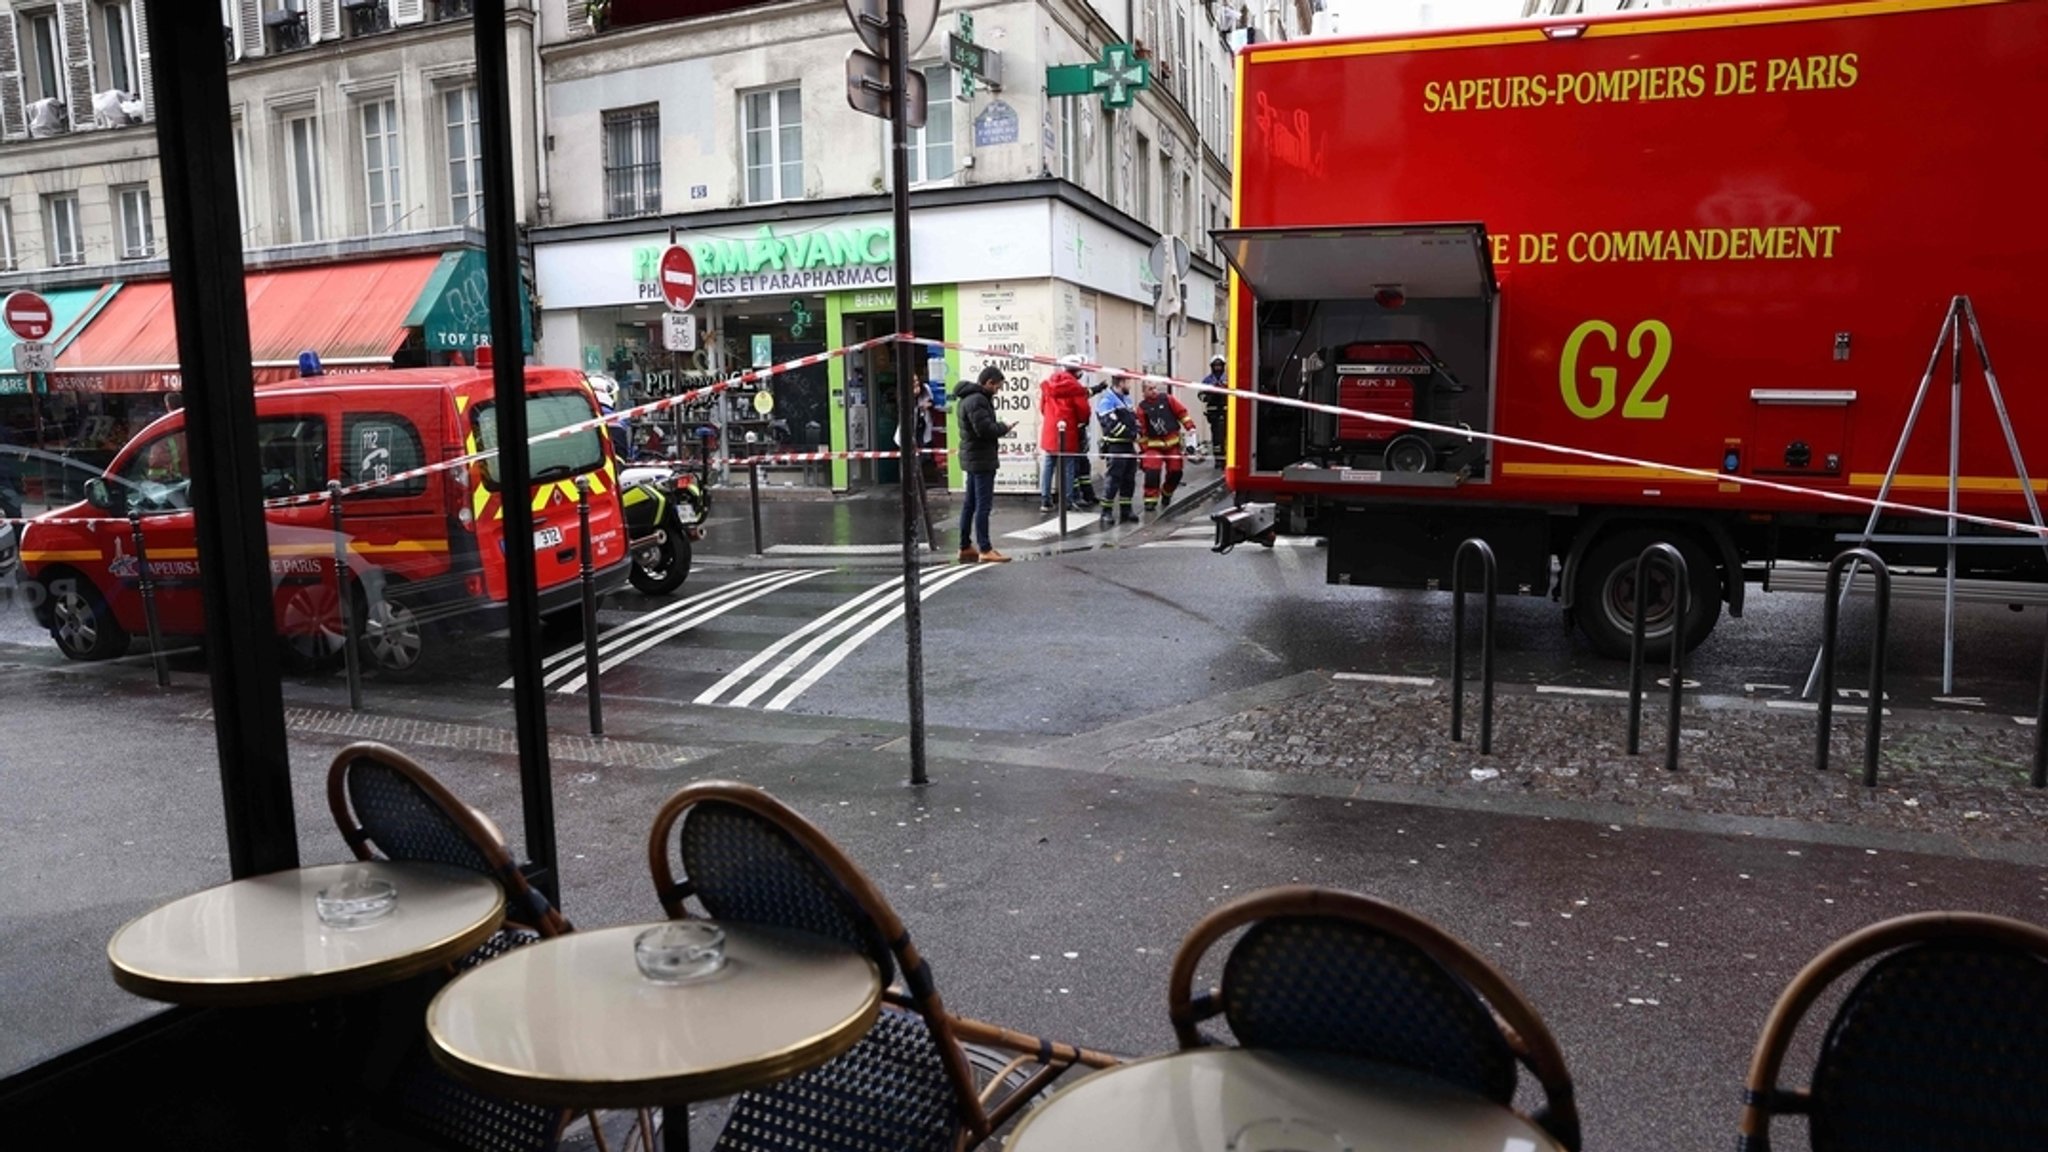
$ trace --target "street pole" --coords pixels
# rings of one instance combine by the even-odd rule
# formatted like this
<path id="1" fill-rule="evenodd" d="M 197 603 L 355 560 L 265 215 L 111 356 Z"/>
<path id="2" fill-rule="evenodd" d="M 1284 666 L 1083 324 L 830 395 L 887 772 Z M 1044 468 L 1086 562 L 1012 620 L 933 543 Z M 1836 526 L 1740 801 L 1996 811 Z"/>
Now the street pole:
<path id="1" fill-rule="evenodd" d="M 895 298 L 896 368 L 900 489 L 902 493 L 902 550 L 911 784 L 917 787 L 928 783 L 925 741 L 919 564 L 916 548 L 916 525 L 920 517 L 918 487 L 911 472 L 913 459 L 921 467 L 921 458 L 910 455 L 916 443 L 913 387 L 918 387 L 908 362 L 916 346 L 905 341 L 913 326 L 908 157 L 908 112 L 906 103 L 908 39 L 903 0 L 888 0 L 891 144 Z"/>

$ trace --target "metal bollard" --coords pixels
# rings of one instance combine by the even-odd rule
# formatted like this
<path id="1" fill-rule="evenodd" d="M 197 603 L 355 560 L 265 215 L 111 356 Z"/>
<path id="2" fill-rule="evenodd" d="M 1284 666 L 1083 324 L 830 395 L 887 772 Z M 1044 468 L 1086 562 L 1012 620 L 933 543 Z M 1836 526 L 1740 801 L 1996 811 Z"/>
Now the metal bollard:
<path id="1" fill-rule="evenodd" d="M 1451 739 L 1462 742 L 1464 670 L 1465 570 L 1464 560 L 1468 551 L 1475 552 L 1481 559 L 1484 597 L 1481 625 L 1481 725 L 1480 752 L 1490 755 L 1494 696 L 1494 624 L 1497 593 L 1497 565 L 1494 553 L 1486 541 L 1471 537 L 1461 543 L 1454 554 L 1452 579 L 1454 648 L 1452 666 Z"/>
<path id="2" fill-rule="evenodd" d="M 711 450 L 712 433 L 708 431 L 701 431 L 698 436 L 700 449 L 700 490 L 703 495 L 706 512 L 710 507 L 712 483 Z"/>
<path id="3" fill-rule="evenodd" d="M 139 512 L 131 509 L 128 516 L 137 562 L 138 586 L 143 602 L 152 661 L 158 686 L 163 689 L 169 686 L 168 675 L 155 600 L 155 591 Z"/>
<path id="4" fill-rule="evenodd" d="M 341 485 L 338 480 L 329 480 L 327 487 L 334 543 L 335 586 L 345 662 L 345 672 L 351 711 L 361 710 L 360 666 L 353 623 L 353 605 L 347 578 L 348 567 Z"/>
<path id="5" fill-rule="evenodd" d="M 750 460 L 748 466 L 753 540 L 753 555 L 757 557 L 764 555 L 758 463 Z"/>
<path id="6" fill-rule="evenodd" d="M 1630 755 L 1638 754 L 1641 722 L 1642 670 L 1646 625 L 1648 564 L 1653 557 L 1662 558 L 1671 566 L 1674 582 L 1674 608 L 1671 640 L 1669 710 L 1665 767 L 1667 771 L 1676 770 L 1677 763 L 1683 683 L 1684 625 L 1690 606 L 1689 573 L 1684 558 L 1672 544 L 1658 543 L 1647 547 L 1638 558 L 1634 572 L 1634 616 L 1631 641 L 1630 699 L 1627 751 Z"/>
<path id="7" fill-rule="evenodd" d="M 2038 789 L 2048 786 L 2048 642 L 2044 642 L 2043 665 L 2037 707 L 2034 756 L 2031 780 L 2031 786 Z"/>
<path id="8" fill-rule="evenodd" d="M 1816 771 L 1826 771 L 1829 756 L 1833 697 L 1833 665 L 1844 569 L 1854 562 L 1870 566 L 1876 587 L 1876 618 L 1874 627 L 1863 784 L 1870 787 L 1876 784 L 1883 699 L 1883 676 L 1889 611 L 1890 577 L 1886 563 L 1869 548 L 1854 548 L 1841 553 L 1829 564 L 1820 661 Z"/>
<path id="9" fill-rule="evenodd" d="M 1071 497 L 1067 485 L 1068 467 L 1068 423 L 1063 420 L 1058 422 L 1058 437 L 1059 453 L 1054 462 L 1056 486 L 1055 490 L 1059 508 L 1059 534 L 1064 539 L 1068 533 L 1068 507 Z"/>
<path id="10" fill-rule="evenodd" d="M 589 503 L 590 481 L 586 474 L 577 476 L 575 481 L 578 494 L 579 552 L 583 615 L 585 682 L 589 705 L 590 732 L 592 736 L 603 736 L 597 617 L 597 599 L 592 552 Z"/>

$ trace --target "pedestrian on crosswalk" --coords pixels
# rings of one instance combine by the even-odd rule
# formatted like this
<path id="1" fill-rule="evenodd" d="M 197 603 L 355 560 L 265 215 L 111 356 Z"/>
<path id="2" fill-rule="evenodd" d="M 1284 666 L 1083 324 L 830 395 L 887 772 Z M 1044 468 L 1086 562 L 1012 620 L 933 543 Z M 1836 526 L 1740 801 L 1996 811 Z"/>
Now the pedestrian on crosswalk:
<path id="1" fill-rule="evenodd" d="M 985 366 L 973 382 L 963 380 L 954 390 L 959 427 L 959 452 L 965 485 L 961 511 L 959 563 L 1005 562 L 1010 558 L 993 549 L 990 532 L 990 518 L 1001 439 L 1012 431 L 1012 426 L 996 419 L 993 397 L 1006 384 L 1002 371 L 992 364 Z"/>
<path id="2" fill-rule="evenodd" d="M 1132 522 L 1139 519 L 1132 507 L 1138 464 L 1136 442 L 1138 430 L 1137 413 L 1129 398 L 1129 384 L 1123 377 L 1112 377 L 1106 390 L 1096 399 L 1094 407 L 1104 465 L 1105 488 L 1102 494 L 1100 526 L 1107 528 L 1118 522 Z"/>

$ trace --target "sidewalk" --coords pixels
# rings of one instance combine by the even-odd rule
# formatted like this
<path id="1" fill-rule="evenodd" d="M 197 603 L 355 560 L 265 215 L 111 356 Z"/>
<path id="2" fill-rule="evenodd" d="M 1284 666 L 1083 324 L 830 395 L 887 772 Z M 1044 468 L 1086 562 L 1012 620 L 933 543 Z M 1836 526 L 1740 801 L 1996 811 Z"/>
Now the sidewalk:
<path id="1" fill-rule="evenodd" d="M 839 563 L 894 563 L 900 555 L 903 511 L 896 486 L 869 487 L 852 493 L 815 495 L 820 490 L 795 488 L 772 491 L 764 485 L 760 498 L 761 550 L 756 554 L 753 530 L 753 502 L 747 485 L 713 488 L 704 538 L 694 548 L 697 559 L 736 563 L 828 557 Z M 998 494 L 991 516 L 991 537 L 997 549 L 1012 557 L 1040 556 L 1126 544 L 1134 539 L 1151 539 L 1155 525 L 1206 523 L 1206 514 L 1223 488 L 1222 469 L 1207 464 L 1191 466 L 1170 506 L 1141 524 L 1101 529 L 1096 510 L 1068 513 L 1066 535 L 1060 535 L 1057 513 L 1040 513 L 1036 495 Z M 921 554 L 925 563 L 952 563 L 957 550 L 961 495 L 928 489 L 931 519 L 936 532 L 936 546 Z"/>

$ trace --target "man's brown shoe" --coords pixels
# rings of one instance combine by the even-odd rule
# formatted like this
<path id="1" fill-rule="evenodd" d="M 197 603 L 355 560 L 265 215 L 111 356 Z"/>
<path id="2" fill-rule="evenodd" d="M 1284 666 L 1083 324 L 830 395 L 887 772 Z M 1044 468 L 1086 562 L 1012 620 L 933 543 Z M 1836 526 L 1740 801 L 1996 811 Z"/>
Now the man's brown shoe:
<path id="1" fill-rule="evenodd" d="M 980 552 L 979 557 L 980 562 L 995 563 L 1009 562 L 1010 558 L 992 549 Z"/>
<path id="2" fill-rule="evenodd" d="M 982 558 L 981 554 L 971 547 L 961 549 L 958 554 L 957 562 L 961 564 L 970 564 L 979 562 Z"/>

